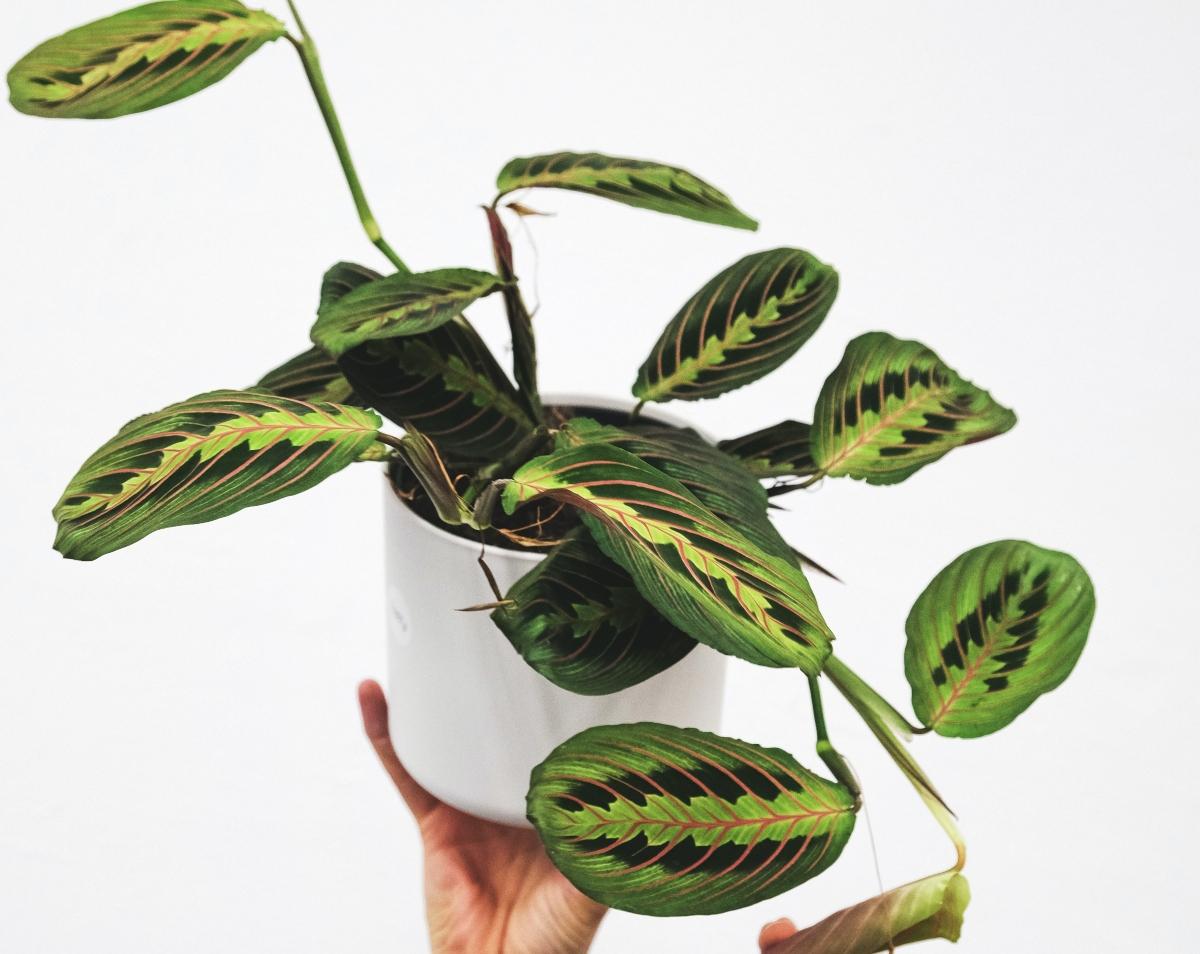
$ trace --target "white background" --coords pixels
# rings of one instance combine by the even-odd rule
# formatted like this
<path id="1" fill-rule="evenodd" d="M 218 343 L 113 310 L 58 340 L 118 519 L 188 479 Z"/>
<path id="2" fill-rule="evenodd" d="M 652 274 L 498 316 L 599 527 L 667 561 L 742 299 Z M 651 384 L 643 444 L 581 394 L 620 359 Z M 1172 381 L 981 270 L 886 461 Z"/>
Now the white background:
<path id="1" fill-rule="evenodd" d="M 923 738 L 915 751 L 962 817 L 974 894 L 961 949 L 972 953 L 1194 951 L 1194 857 L 1197 848 L 1195 441 L 1200 190 L 1200 7 L 1193 3 L 527 2 L 386 3 L 381 0 L 308 0 L 306 11 L 375 208 L 391 241 L 415 268 L 490 265 L 481 203 L 510 156 L 570 148 L 658 158 L 693 168 L 763 221 L 759 234 L 730 231 L 562 193 L 529 198 L 558 217 L 536 221 L 544 386 L 622 396 L 665 321 L 709 275 L 752 250 L 799 244 L 839 267 L 843 292 L 825 326 L 785 370 L 723 399 L 679 409 L 722 437 L 809 412 L 820 385 L 851 336 L 877 327 L 924 341 L 1021 415 L 1009 436 L 957 452 L 894 489 L 837 480 L 791 501 L 782 529 L 847 580 L 816 585 L 843 657 L 903 704 L 903 617 L 922 585 L 961 549 L 1011 535 L 1076 553 L 1094 576 L 1100 603 L 1090 643 L 1073 678 L 1002 734 L 972 742 Z M 241 386 L 305 346 L 321 271 L 340 257 L 384 264 L 362 236 L 293 51 L 281 43 L 262 51 L 219 86 L 172 108 L 108 123 L 47 122 L 0 110 L 5 463 L 0 683 L 0 949 L 8 953 L 424 951 L 416 833 L 358 733 L 355 680 L 383 672 L 380 498 L 375 468 L 355 468 L 306 495 L 205 526 L 165 532 L 89 566 L 53 554 L 50 507 L 81 459 L 130 417 L 215 386 Z M 785 913 L 804 924 L 876 890 L 868 838 L 863 825 L 839 865 L 815 882 L 752 909 L 711 919 L 655 920 L 612 914 L 595 951 L 751 951 L 760 924 Z M 844 705 L 831 700 L 833 733 L 864 776 L 885 882 L 896 884 L 946 865 L 951 853 L 913 795 Z M 738 664 L 729 693 L 727 730 L 814 759 L 801 679 Z M 8 65 L 38 40 L 111 10 L 105 0 L 50 0 L 6 6 L 0 60 Z M 495 300 L 473 310 L 477 326 L 503 328 Z M 519 243 L 527 282 L 533 256 Z"/>

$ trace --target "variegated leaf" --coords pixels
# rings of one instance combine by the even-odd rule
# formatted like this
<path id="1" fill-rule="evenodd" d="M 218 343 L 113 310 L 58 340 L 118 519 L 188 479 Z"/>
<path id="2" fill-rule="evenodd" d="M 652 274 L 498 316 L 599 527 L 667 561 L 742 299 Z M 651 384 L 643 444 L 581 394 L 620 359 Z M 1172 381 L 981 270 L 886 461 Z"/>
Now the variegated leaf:
<path id="1" fill-rule="evenodd" d="M 443 451 L 461 461 L 494 461 L 513 448 L 533 427 L 506 375 L 467 320 L 463 315 L 441 327 L 421 335 L 368 343 L 340 357 L 338 365 L 364 401 L 394 422 L 415 424 Z"/>
<path id="2" fill-rule="evenodd" d="M 740 461 L 755 477 L 766 478 L 786 476 L 799 477 L 813 475 L 816 471 L 811 445 L 811 424 L 787 420 L 775 425 L 740 437 L 719 442 L 718 448 Z"/>
<path id="3" fill-rule="evenodd" d="M 769 519 L 767 494 L 755 478 L 729 456 L 705 441 L 694 432 L 653 424 L 635 424 L 624 430 L 616 427 L 600 425 L 586 418 L 575 418 L 559 430 L 559 446 L 575 446 L 586 443 L 602 442 L 623 448 L 684 485 L 703 506 L 766 552 L 790 560 L 794 552 Z"/>
<path id="4" fill-rule="evenodd" d="M 908 618 L 905 669 L 913 694 L 913 707 L 920 721 L 941 735 L 966 738 L 987 735 L 1009 724 L 1041 695 L 1057 687 L 1068 677 L 1083 651 L 1095 610 L 1094 590 L 1088 574 L 1072 555 L 1009 539 L 982 546 L 962 554 L 940 572 L 916 601 Z"/>
<path id="5" fill-rule="evenodd" d="M 53 510 L 59 526 L 55 546 L 67 558 L 90 560 L 130 544 L 161 528 L 205 522 L 306 490 L 352 462 L 374 447 L 380 422 L 375 414 L 358 408 L 296 401 L 259 390 L 209 392 L 131 421 L 84 463 Z"/>
<path id="6" fill-rule="evenodd" d="M 707 510 L 685 486 L 624 449 L 602 443 L 589 443 L 537 458 L 521 467 L 505 487 L 502 500 L 508 514 L 527 501 L 545 494 L 578 509 L 582 520 L 605 553 L 629 572 L 643 596 L 677 627 L 718 650 L 764 666 L 795 667 L 816 675 L 829 652 L 832 635 L 821 615 L 806 578 L 796 565 L 759 547 Z"/>
<path id="7" fill-rule="evenodd" d="M 362 286 L 383 279 L 383 275 L 374 269 L 351 262 L 341 261 L 332 266 L 324 275 L 321 282 L 318 311 L 325 310 L 349 293 Z"/>
<path id="8" fill-rule="evenodd" d="M 785 362 L 812 336 L 827 314 L 838 292 L 838 273 L 804 250 L 782 248 L 749 255 L 715 276 L 688 301 L 668 325 L 640 370 L 632 393 L 642 401 L 695 400 L 711 398 L 759 379 Z"/>
<path id="9" fill-rule="evenodd" d="M 436 329 L 459 315 L 473 302 L 501 288 L 503 283 L 497 276 L 476 270 L 455 268 L 438 270 L 417 274 L 395 274 L 360 285 L 322 306 L 312 332 L 312 340 L 335 358 L 368 341 L 416 335 Z"/>
<path id="10" fill-rule="evenodd" d="M 72 118 L 110 118 L 159 107 L 191 95 L 219 81 L 264 44 L 286 35 L 285 25 L 266 12 L 248 9 L 234 0 L 171 0 L 143 5 L 69 31 L 38 46 L 19 61 L 7 75 L 11 102 L 19 111 L 37 116 Z"/>
<path id="11" fill-rule="evenodd" d="M 965 911 L 970 899 L 970 889 L 966 877 L 952 870 L 896 888 L 838 912 L 782 942 L 766 949 L 765 954 L 879 954 L 901 945 L 936 939 L 959 941 Z"/>
<path id="12" fill-rule="evenodd" d="M 426 334 L 369 343 L 349 351 L 337 361 L 348 380 L 354 380 L 360 399 L 401 426 L 415 425 L 444 451 L 461 460 L 491 461 L 500 457 L 534 427 L 505 373 L 463 315 Z M 326 273 L 321 288 L 321 307 L 329 307 L 351 291 L 383 277 L 370 268 L 341 261 Z"/>
<path id="13" fill-rule="evenodd" d="M 689 172 L 657 162 L 614 157 L 593 153 L 563 152 L 515 159 L 506 165 L 498 176 L 497 183 L 501 196 L 517 190 L 536 187 L 559 188 L 602 196 L 628 205 L 706 222 L 751 230 L 757 229 L 758 223 L 736 208 L 726 195 Z"/>
<path id="14" fill-rule="evenodd" d="M 342 374 L 335 361 L 319 348 L 313 347 L 265 374 L 256 386 L 277 395 L 307 401 L 326 402 L 344 404 L 359 404 L 359 400 L 354 394 L 352 387 Z"/>
<path id="15" fill-rule="evenodd" d="M 528 814 L 555 864 L 577 888 L 600 903 L 636 913 L 669 916 L 719 913 L 773 897 L 818 875 L 836 861 L 854 828 L 853 795 L 843 786 L 810 773 L 786 752 L 696 730 L 646 723 L 589 728 L 560 745 L 533 772 L 527 803 Z"/>
<path id="16" fill-rule="evenodd" d="M 874 484 L 898 483 L 956 447 L 990 438 L 1011 429 L 1017 415 L 994 400 L 989 393 L 960 377 L 931 350 L 917 341 L 901 340 L 881 331 L 860 335 L 849 344 L 842 361 L 825 382 L 816 405 L 812 436 L 813 456 L 819 472 L 831 476 L 847 475 Z"/>
<path id="17" fill-rule="evenodd" d="M 532 667 L 560 688 L 586 695 L 608 694 L 633 686 L 671 667 L 695 647 L 697 642 L 671 625 L 640 595 L 628 574 L 605 556 L 587 533 L 578 529 L 506 592 L 510 604 L 499 608 L 491 616 L 514 647 Z"/>

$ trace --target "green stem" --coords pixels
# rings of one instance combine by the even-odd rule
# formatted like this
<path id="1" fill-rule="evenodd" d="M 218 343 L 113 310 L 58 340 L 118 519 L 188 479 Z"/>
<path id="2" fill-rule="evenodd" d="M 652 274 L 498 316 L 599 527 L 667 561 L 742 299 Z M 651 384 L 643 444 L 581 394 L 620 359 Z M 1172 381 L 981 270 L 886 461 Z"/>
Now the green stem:
<path id="1" fill-rule="evenodd" d="M 894 720 L 884 716 L 872 695 L 881 699 L 872 689 L 869 694 L 859 692 L 859 687 L 852 682 L 842 682 L 834 678 L 830 671 L 830 663 L 835 661 L 832 655 L 827 661 L 824 670 L 858 714 L 917 792 L 956 848 L 955 870 L 961 870 L 966 860 L 966 846 L 953 814 L 926 774 L 894 733 Z M 844 676 L 849 670 L 836 663 L 833 668 Z M 862 687 L 867 685 L 858 680 Z"/>
<path id="2" fill-rule="evenodd" d="M 510 478 L 517 468 L 528 460 L 548 440 L 550 432 L 548 426 L 540 425 L 522 439 L 512 450 L 499 460 L 491 464 L 479 468 L 474 479 L 462 496 L 468 506 L 473 506 L 479 498 L 482 490 L 498 478 Z"/>
<path id="3" fill-rule="evenodd" d="M 816 749 L 819 756 L 829 769 L 836 780 L 846 786 L 855 799 L 855 813 L 861 806 L 861 786 L 857 777 L 842 755 L 835 749 L 829 739 L 824 714 L 819 684 L 819 676 L 808 676 L 810 694 L 817 737 Z"/>
<path id="4" fill-rule="evenodd" d="M 928 729 L 914 726 L 893 706 L 881 695 L 834 655 L 827 658 L 823 671 L 840 691 L 857 709 L 858 705 L 852 700 L 857 699 L 863 704 L 867 705 L 895 731 L 908 741 L 915 734 L 924 734 Z"/>
<path id="5" fill-rule="evenodd" d="M 406 274 L 411 271 L 385 240 L 370 208 L 356 170 L 321 68 L 315 43 L 306 28 L 293 0 L 287 0 L 303 40 L 288 37 L 298 53 L 335 149 L 356 207 L 359 218 L 369 239 L 389 260 L 398 271 Z"/>

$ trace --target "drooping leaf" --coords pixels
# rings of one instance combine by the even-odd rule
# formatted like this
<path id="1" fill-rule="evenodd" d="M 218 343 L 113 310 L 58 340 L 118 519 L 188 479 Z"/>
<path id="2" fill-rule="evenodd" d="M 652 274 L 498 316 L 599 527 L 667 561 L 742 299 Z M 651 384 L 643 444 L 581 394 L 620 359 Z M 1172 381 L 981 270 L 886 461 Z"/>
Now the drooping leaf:
<path id="1" fill-rule="evenodd" d="M 706 509 L 685 486 L 625 450 L 605 443 L 589 443 L 536 458 L 521 467 L 504 489 L 502 504 L 510 515 L 521 503 L 546 494 L 575 508 L 603 551 L 630 574 L 642 595 L 679 629 L 720 651 L 761 665 L 781 667 L 797 666 L 810 675 L 817 673 L 830 649 L 832 635 L 822 617 L 806 578 L 795 564 L 764 551 Z"/>
<path id="2" fill-rule="evenodd" d="M 640 370 L 632 392 L 642 401 L 655 402 L 711 398 L 759 379 L 785 362 L 812 336 L 827 314 L 838 292 L 837 272 L 804 250 L 782 248 L 749 255 L 715 276 L 689 300 L 667 326 Z"/>
<path id="3" fill-rule="evenodd" d="M 811 425 L 791 420 L 786 420 L 770 427 L 736 438 L 719 442 L 718 448 L 740 461 L 755 477 L 764 478 L 784 476 L 800 477 L 812 475 L 816 470 L 811 447 Z"/>
<path id="4" fill-rule="evenodd" d="M 89 458 L 69 484 L 53 512 L 59 526 L 54 547 L 69 559 L 91 560 L 128 545 L 157 530 L 168 527 L 205 522 L 306 490 L 360 457 L 374 445 L 380 422 L 375 414 L 358 408 L 298 401 L 259 391 L 226 390 L 207 393 L 133 420 Z"/>
<path id="5" fill-rule="evenodd" d="M 474 525 L 472 510 L 461 496 L 436 447 L 428 437 L 409 425 L 403 437 L 399 439 L 397 448 L 406 465 L 424 489 L 439 518 L 449 525 Z"/>
<path id="6" fill-rule="evenodd" d="M 18 111 L 38 116 L 72 118 L 112 118 L 162 106 L 191 95 L 219 81 L 264 44 L 286 35 L 285 25 L 266 12 L 248 9 L 236 0 L 171 0 L 140 6 L 75 29 L 39 45 L 19 61 L 7 75 L 11 102 Z"/>
<path id="7" fill-rule="evenodd" d="M 896 888 L 838 912 L 818 923 L 767 949 L 765 954 L 878 954 L 896 946 L 934 939 L 945 939 L 956 943 L 960 937 L 964 913 L 970 899 L 968 880 L 961 874 L 952 870 Z"/>
<path id="8" fill-rule="evenodd" d="M 870 332 L 851 341 L 842 360 L 824 384 L 817 401 L 812 432 L 813 456 L 819 471 L 830 476 L 846 475 L 875 484 L 896 484 L 958 446 L 987 439 L 1009 430 L 1017 422 L 1014 412 L 996 402 L 989 393 L 963 379 L 931 350 L 917 341 L 901 340 L 882 332 Z"/>
<path id="9" fill-rule="evenodd" d="M 628 574 L 605 556 L 587 533 L 576 530 L 505 594 L 511 604 L 497 609 L 491 617 L 528 664 L 559 687 L 584 695 L 610 694 L 637 684 L 671 667 L 695 647 L 697 642 L 671 625 L 640 595 Z"/>
<path id="10" fill-rule="evenodd" d="M 757 480 L 735 461 L 692 431 L 651 424 L 636 424 L 625 430 L 616 427 L 600 425 L 588 418 L 575 418 L 559 430 L 559 446 L 575 446 L 586 443 L 602 442 L 623 448 L 684 485 L 703 506 L 766 552 L 790 560 L 794 552 L 768 518 L 766 493 Z"/>
<path id="11" fill-rule="evenodd" d="M 425 334 L 367 343 L 344 354 L 337 362 L 343 373 L 353 383 L 362 400 L 399 425 L 412 424 L 432 439 L 442 451 L 470 461 L 491 461 L 500 457 L 534 427 L 506 375 L 465 317 L 461 316 Z M 321 288 L 321 307 L 328 307 L 353 290 L 381 278 L 377 271 L 342 261 L 326 272 Z"/>
<path id="12" fill-rule="evenodd" d="M 770 898 L 815 877 L 836 861 L 854 828 L 853 797 L 845 787 L 809 772 L 786 752 L 696 730 L 644 723 L 590 728 L 559 746 L 533 772 L 527 803 L 528 814 L 555 865 L 584 893 L 604 904 L 636 913 L 669 916 L 719 913 Z"/>
<path id="13" fill-rule="evenodd" d="M 607 156 L 597 153 L 562 152 L 515 159 L 508 163 L 498 176 L 497 185 L 501 196 L 520 189 L 535 187 L 561 188 L 605 197 L 628 205 L 715 224 L 751 230 L 757 229 L 758 223 L 736 208 L 728 197 L 712 186 L 685 170 L 655 162 Z"/>
<path id="14" fill-rule="evenodd" d="M 905 669 L 913 694 L 913 707 L 921 722 L 943 736 L 970 738 L 990 734 L 1009 724 L 1040 696 L 1061 684 L 1072 671 L 1084 648 L 1095 609 L 1094 589 L 1087 573 L 1071 555 L 1009 539 L 985 545 L 962 554 L 941 571 L 918 598 L 908 618 Z"/>
<path id="15" fill-rule="evenodd" d="M 433 330 L 458 316 L 473 302 L 501 288 L 503 283 L 497 276 L 476 270 L 455 268 L 438 270 L 417 274 L 394 274 L 359 286 L 322 306 L 312 332 L 312 340 L 335 358 L 368 341 L 416 335 Z"/>
<path id="16" fill-rule="evenodd" d="M 318 348 L 313 347 L 265 374 L 255 386 L 277 395 L 307 401 L 326 402 L 344 404 L 358 404 L 359 400 L 355 395 L 352 387 L 342 374 L 335 361 Z"/>

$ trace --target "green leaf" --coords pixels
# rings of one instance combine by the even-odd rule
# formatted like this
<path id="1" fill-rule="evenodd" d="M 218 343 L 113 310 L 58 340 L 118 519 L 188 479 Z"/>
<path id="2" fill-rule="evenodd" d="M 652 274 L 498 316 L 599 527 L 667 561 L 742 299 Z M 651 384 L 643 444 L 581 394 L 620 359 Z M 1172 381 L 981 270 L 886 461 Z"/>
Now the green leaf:
<path id="1" fill-rule="evenodd" d="M 782 248 L 749 255 L 715 276 L 688 301 L 668 325 L 639 372 L 632 393 L 642 401 L 695 400 L 711 398 L 757 380 L 786 362 L 813 334 L 825 318 L 838 292 L 837 271 L 803 250 Z"/>
<path id="2" fill-rule="evenodd" d="M 703 506 L 766 552 L 790 560 L 794 552 L 768 518 L 768 497 L 759 482 L 733 459 L 701 438 L 695 432 L 653 424 L 634 424 L 627 430 L 598 424 L 588 418 L 574 418 L 560 429 L 558 441 L 561 446 L 576 446 L 586 443 L 602 442 L 623 448 L 684 485 Z"/>
<path id="3" fill-rule="evenodd" d="M 765 954 L 877 954 L 895 946 L 935 939 L 945 939 L 956 943 L 960 937 L 964 913 L 970 899 L 969 885 L 964 875 L 952 870 L 896 888 L 838 912 L 782 942 L 767 949 Z"/>
<path id="4" fill-rule="evenodd" d="M 597 153 L 562 152 L 511 160 L 498 175 L 497 184 L 501 196 L 520 189 L 538 187 L 561 188 L 605 197 L 628 205 L 705 222 L 756 231 L 758 223 L 736 208 L 726 195 L 687 171 L 655 162 L 607 156 Z"/>
<path id="5" fill-rule="evenodd" d="M 7 75 L 11 101 L 16 110 L 37 116 L 94 119 L 112 118 L 169 104 L 199 91 L 219 81 L 264 44 L 286 35 L 285 25 L 266 12 L 248 9 L 234 0 L 173 0 L 143 5 L 69 31 L 36 47 L 18 62 Z"/>
<path id="6" fill-rule="evenodd" d="M 460 460 L 493 461 L 500 458 L 534 428 L 506 375 L 467 320 L 462 316 L 424 335 L 368 343 L 340 357 L 339 366 L 365 401 L 395 423 L 414 423 L 444 451 Z"/>
<path id="7" fill-rule="evenodd" d="M 504 284 L 497 276 L 475 269 L 440 269 L 420 274 L 395 274 L 366 283 L 321 306 L 312 333 L 312 340 L 335 358 L 368 341 L 416 335 L 438 328 L 462 313 L 471 303 L 501 288 Z"/>
<path id="8" fill-rule="evenodd" d="M 1009 430 L 1016 422 L 1016 415 L 943 363 L 933 351 L 916 341 L 899 340 L 881 331 L 860 335 L 849 344 L 841 362 L 825 382 L 817 401 L 812 437 L 813 456 L 820 472 L 830 476 L 848 476 L 875 484 L 898 483 L 956 447 L 990 438 Z"/>
<path id="9" fill-rule="evenodd" d="M 1071 672 L 1084 649 L 1095 608 L 1094 590 L 1088 574 L 1071 555 L 1009 539 L 981 546 L 959 556 L 939 573 L 915 602 L 906 624 L 905 672 L 913 692 L 913 708 L 921 722 L 943 736 L 971 738 L 990 734 L 1009 724 L 1040 696 L 1061 684 Z"/>
<path id="10" fill-rule="evenodd" d="M 462 460 L 494 461 L 534 428 L 507 376 L 463 315 L 425 334 L 369 343 L 349 351 L 337 363 L 362 399 L 398 425 L 415 425 L 444 451 Z M 351 291 L 382 277 L 375 270 L 342 261 L 326 272 L 321 289 L 321 307 L 328 308 Z"/>
<path id="11" fill-rule="evenodd" d="M 811 676 L 817 673 L 829 652 L 832 637 L 803 573 L 794 563 L 765 551 L 707 510 L 685 486 L 623 449 L 602 443 L 587 443 L 532 460 L 520 468 L 505 488 L 501 502 L 511 515 L 520 504 L 544 494 L 577 508 L 582 520 L 605 553 L 630 573 L 642 595 L 679 629 L 718 650 L 764 666 L 798 667 Z"/>
<path id="12" fill-rule="evenodd" d="M 798 477 L 809 476 L 816 472 L 811 445 L 811 425 L 791 420 L 786 420 L 770 427 L 736 438 L 719 442 L 717 448 L 739 460 L 757 479 L 786 476 Z"/>
<path id="13" fill-rule="evenodd" d="M 357 404 L 361 401 L 354 394 L 353 388 L 342 374 L 335 361 L 318 348 L 313 347 L 272 370 L 262 377 L 256 387 L 280 396 L 301 400 L 345 404 Z"/>
<path id="14" fill-rule="evenodd" d="M 533 771 L 526 809 L 553 862 L 577 888 L 600 903 L 635 913 L 668 916 L 720 913 L 773 897 L 818 875 L 836 861 L 854 828 L 853 797 L 845 787 L 810 773 L 786 752 L 704 732 L 650 723 L 589 728 L 559 746 Z"/>
<path id="15" fill-rule="evenodd" d="M 372 449 L 380 422 L 375 414 L 358 408 L 298 401 L 259 391 L 224 390 L 207 393 L 133 420 L 90 457 L 71 481 L 53 512 L 59 526 L 54 547 L 69 559 L 90 560 L 126 546 L 159 529 L 208 521 L 309 489 Z"/>
<path id="16" fill-rule="evenodd" d="M 633 686 L 671 667 L 695 647 L 697 642 L 668 623 L 639 593 L 628 574 L 606 557 L 587 533 L 576 530 L 505 594 L 511 605 L 498 608 L 491 617 L 528 664 L 560 688 L 584 695 L 606 695 Z"/>

